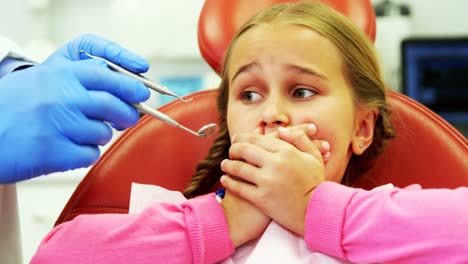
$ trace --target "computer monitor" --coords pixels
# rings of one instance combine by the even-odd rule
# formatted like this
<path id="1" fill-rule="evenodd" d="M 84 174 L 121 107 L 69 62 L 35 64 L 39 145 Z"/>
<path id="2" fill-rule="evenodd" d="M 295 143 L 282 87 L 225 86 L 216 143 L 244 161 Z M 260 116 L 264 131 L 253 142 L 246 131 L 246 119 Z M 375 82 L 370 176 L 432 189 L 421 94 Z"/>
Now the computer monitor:
<path id="1" fill-rule="evenodd" d="M 466 126 L 468 123 L 468 36 L 461 38 L 415 38 L 405 39 L 402 43 L 401 47 L 402 61 L 402 92 L 412 98 L 425 105 L 448 121 L 456 126 Z"/>

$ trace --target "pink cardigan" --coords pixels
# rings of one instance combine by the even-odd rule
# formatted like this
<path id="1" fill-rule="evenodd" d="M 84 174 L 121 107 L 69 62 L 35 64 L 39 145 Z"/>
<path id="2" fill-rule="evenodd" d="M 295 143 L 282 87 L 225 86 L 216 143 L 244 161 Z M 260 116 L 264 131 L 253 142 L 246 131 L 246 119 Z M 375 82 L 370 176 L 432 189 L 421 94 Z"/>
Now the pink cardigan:
<path id="1" fill-rule="evenodd" d="M 327 182 L 320 185 L 315 189 L 307 210 L 305 240 L 310 249 L 353 262 L 422 263 L 468 263 L 468 188 L 416 190 L 412 189 L 404 190 L 396 188 L 390 190 L 372 191 L 351 188 L 332 182 Z M 43 240 L 31 263 L 135 263 L 214 263 L 222 260 L 234 253 L 222 207 L 218 204 L 213 193 L 187 201 L 181 205 L 165 204 L 154 204 L 137 215 L 118 214 L 82 215 L 69 222 L 57 226 Z"/>

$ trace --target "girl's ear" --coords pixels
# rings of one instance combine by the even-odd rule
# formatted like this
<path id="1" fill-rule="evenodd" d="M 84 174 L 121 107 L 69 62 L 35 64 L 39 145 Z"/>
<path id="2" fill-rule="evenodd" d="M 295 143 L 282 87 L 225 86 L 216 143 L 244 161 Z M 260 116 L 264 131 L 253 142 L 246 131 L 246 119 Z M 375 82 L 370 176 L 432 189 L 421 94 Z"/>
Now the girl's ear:
<path id="1" fill-rule="evenodd" d="M 357 155 L 361 155 L 371 144 L 373 140 L 373 136 L 375 125 L 378 115 L 378 110 L 374 108 L 370 109 L 364 110 L 359 114 L 357 119 L 356 126 L 352 139 L 351 145 L 353 153 Z"/>

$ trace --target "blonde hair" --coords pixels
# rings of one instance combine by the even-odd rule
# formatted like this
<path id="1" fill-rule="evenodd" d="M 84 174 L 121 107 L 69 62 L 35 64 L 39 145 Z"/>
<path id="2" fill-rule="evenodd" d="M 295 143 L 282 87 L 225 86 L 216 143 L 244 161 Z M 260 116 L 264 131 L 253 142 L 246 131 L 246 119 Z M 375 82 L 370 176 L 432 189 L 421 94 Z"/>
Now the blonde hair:
<path id="1" fill-rule="evenodd" d="M 385 89 L 373 44 L 360 30 L 345 17 L 326 5 L 316 2 L 304 2 L 295 4 L 289 3 L 278 4 L 257 14 L 245 23 L 237 33 L 231 42 L 226 54 L 221 75 L 222 79 L 218 99 L 218 110 L 220 114 L 220 120 L 221 132 L 215 141 L 206 159 L 199 163 L 191 182 L 185 191 L 186 197 L 192 197 L 209 192 L 217 182 L 222 174 L 220 167 L 220 162 L 228 157 L 228 152 L 230 145 L 230 140 L 226 122 L 229 86 L 228 67 L 233 47 L 241 35 L 260 24 L 271 23 L 279 23 L 299 25 L 307 27 L 328 39 L 337 47 L 341 54 L 344 64 L 344 74 L 352 89 L 356 105 L 378 109 L 378 116 L 375 124 L 373 141 L 367 150 L 361 155 L 352 155 L 342 181 L 343 184 L 350 185 L 359 177 L 363 175 L 371 166 L 376 157 L 382 153 L 389 139 L 393 138 L 395 134 L 390 121 L 390 112 L 387 105 Z"/>

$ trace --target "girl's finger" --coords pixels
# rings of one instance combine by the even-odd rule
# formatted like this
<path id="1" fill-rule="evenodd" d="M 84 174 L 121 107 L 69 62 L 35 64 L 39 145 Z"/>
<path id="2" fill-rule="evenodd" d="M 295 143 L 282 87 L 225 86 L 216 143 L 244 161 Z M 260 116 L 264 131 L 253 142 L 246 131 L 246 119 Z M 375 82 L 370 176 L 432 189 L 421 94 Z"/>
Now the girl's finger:
<path id="1" fill-rule="evenodd" d="M 321 153 L 323 158 L 324 162 L 326 162 L 330 159 L 331 155 L 330 148 L 330 143 L 329 145 L 328 141 L 318 140 L 313 140 L 312 142 L 314 143 Z"/>
<path id="2" fill-rule="evenodd" d="M 232 160 L 226 159 L 221 162 L 221 167 L 222 171 L 229 175 L 233 175 L 241 181 L 248 182 L 257 186 L 261 180 L 260 173 L 258 168 L 246 162 L 238 160 Z"/>
<path id="3" fill-rule="evenodd" d="M 238 142 L 231 145 L 229 149 L 229 158 L 235 160 L 243 160 L 255 166 L 259 167 L 263 167 L 265 164 L 271 157 L 271 151 L 266 150 L 259 146 L 248 142 Z"/>
<path id="4" fill-rule="evenodd" d="M 255 196 L 257 187 L 254 185 L 244 182 L 233 179 L 233 178 L 226 175 L 223 175 L 220 179 L 221 185 L 228 191 L 235 195 L 248 201 L 253 203 L 256 199 L 255 200 L 256 194 Z"/>
<path id="5" fill-rule="evenodd" d="M 299 130 L 305 132 L 307 136 L 311 139 L 317 132 L 317 126 L 316 128 L 315 124 L 309 124 L 305 123 L 307 124 L 302 124 L 294 126 L 288 127 L 286 128 L 289 129 L 291 131 L 295 130 Z M 266 135 L 267 137 L 271 137 L 278 138 L 278 131 L 276 131 Z"/>
<path id="6" fill-rule="evenodd" d="M 317 148 L 317 144 L 311 141 L 307 135 L 303 131 L 299 130 L 295 130 L 291 131 L 281 126 L 278 130 L 278 135 L 280 139 L 285 141 L 291 144 L 301 151 L 313 155 L 317 159 L 322 161 L 322 155 L 321 151 Z"/>
<path id="7" fill-rule="evenodd" d="M 285 143 L 284 141 L 277 138 L 269 137 L 267 137 L 263 135 L 252 133 L 239 133 L 241 134 L 237 134 L 232 138 L 231 143 L 233 145 L 236 143 L 242 143 L 240 142 L 249 143 L 255 145 L 269 152 L 273 153 L 277 152 L 284 147 Z"/>

